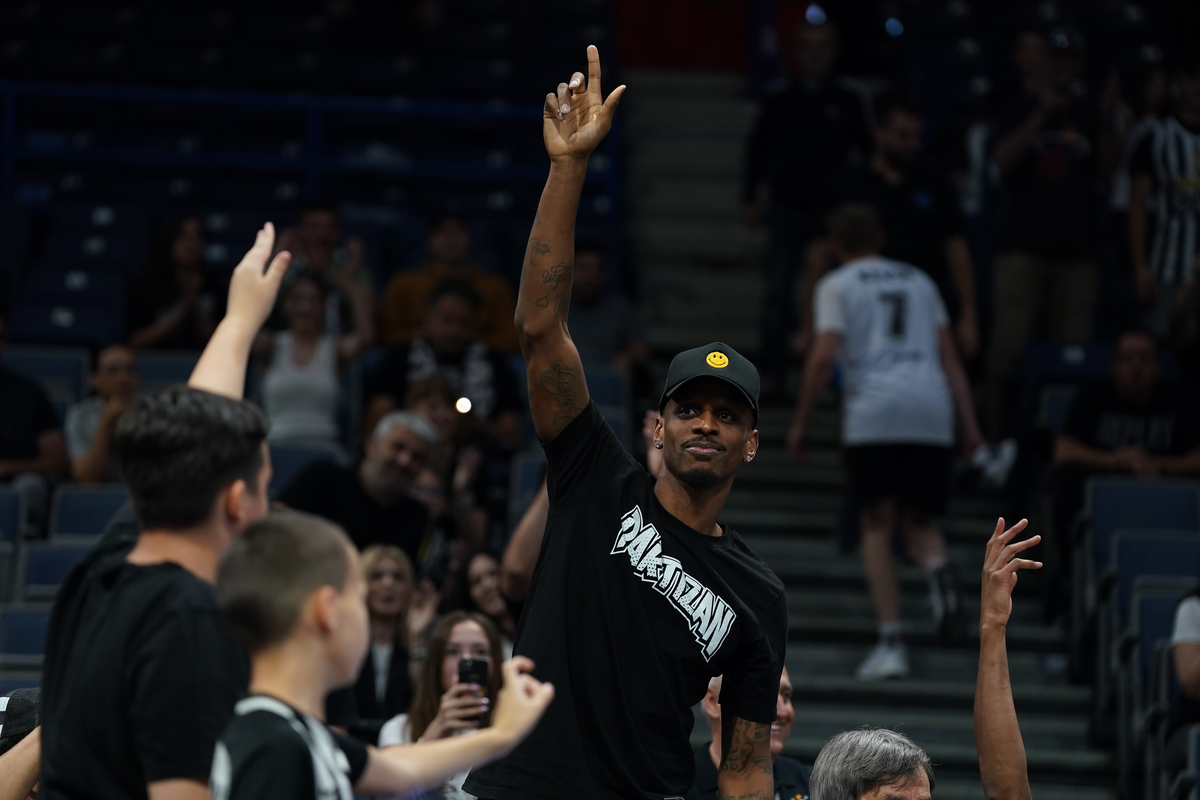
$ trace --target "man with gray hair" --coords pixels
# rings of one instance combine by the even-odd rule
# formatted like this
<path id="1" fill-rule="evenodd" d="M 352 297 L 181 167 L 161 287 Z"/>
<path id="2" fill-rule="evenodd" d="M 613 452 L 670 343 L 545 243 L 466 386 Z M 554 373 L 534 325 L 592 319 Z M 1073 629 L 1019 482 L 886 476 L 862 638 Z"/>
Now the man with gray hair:
<path id="1" fill-rule="evenodd" d="M 814 800 L 930 800 L 935 783 L 931 761 L 925 752 L 904 735 L 890 730 L 866 728 L 844 732 L 830 739 L 822 749 L 814 763 L 810 784 Z"/>
<path id="2" fill-rule="evenodd" d="M 429 521 L 426 506 L 410 497 L 410 490 L 417 475 L 433 455 L 438 444 L 436 431 L 428 420 L 413 412 L 398 411 L 387 414 L 377 423 L 365 447 L 365 456 L 357 467 L 347 468 L 325 461 L 314 463 L 297 475 L 277 498 L 280 505 L 321 516 L 341 526 L 360 550 L 375 544 L 393 545 L 405 551 L 415 563 Z"/>

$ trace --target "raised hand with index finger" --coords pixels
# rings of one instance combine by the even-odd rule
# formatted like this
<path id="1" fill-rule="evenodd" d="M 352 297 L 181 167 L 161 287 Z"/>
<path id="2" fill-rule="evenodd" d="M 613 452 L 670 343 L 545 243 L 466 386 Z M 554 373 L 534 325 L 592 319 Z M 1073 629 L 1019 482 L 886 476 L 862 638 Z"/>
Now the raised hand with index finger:
<path id="1" fill-rule="evenodd" d="M 543 132 L 546 149 L 552 160 L 586 159 L 607 134 L 611 127 L 613 116 L 626 86 L 618 86 L 605 101 L 601 92 L 601 70 L 598 50 L 593 44 L 587 47 L 588 75 L 576 72 L 567 83 L 560 83 L 556 92 L 546 95 L 543 122 Z"/>
<path id="2" fill-rule="evenodd" d="M 1004 518 L 999 518 L 994 532 L 987 545 L 982 578 L 980 628 L 990 625 L 1006 626 L 1013 610 L 1011 594 L 1018 580 L 1018 571 L 1022 569 L 1041 569 L 1042 562 L 1018 557 L 1019 554 L 1037 545 L 1041 539 L 1039 534 L 1018 542 L 1013 542 L 1014 537 L 1027 527 L 1028 521 L 1023 519 L 1006 531 Z"/>

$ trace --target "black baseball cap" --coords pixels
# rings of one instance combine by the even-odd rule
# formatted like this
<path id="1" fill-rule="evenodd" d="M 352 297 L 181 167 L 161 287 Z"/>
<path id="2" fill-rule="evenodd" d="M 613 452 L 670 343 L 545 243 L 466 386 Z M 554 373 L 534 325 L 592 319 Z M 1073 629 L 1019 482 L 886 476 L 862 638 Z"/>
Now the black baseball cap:
<path id="1" fill-rule="evenodd" d="M 663 410 L 668 399 L 686 383 L 699 377 L 713 377 L 724 381 L 734 386 L 744 395 L 754 414 L 756 424 L 759 414 L 759 400 L 760 382 L 758 370 L 751 362 L 731 347 L 721 342 L 713 343 L 681 352 L 673 358 L 669 368 L 663 393 L 660 399 L 659 410 Z"/>
<path id="2" fill-rule="evenodd" d="M 6 753 L 40 724 L 40 689 L 34 688 L 15 689 L 7 695 L 0 698 L 0 754 Z"/>

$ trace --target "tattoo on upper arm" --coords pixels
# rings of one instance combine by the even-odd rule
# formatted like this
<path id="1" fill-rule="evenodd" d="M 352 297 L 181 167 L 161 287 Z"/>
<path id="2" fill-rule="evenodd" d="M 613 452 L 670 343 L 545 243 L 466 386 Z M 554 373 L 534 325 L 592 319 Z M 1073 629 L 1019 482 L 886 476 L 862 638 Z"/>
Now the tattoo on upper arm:
<path id="1" fill-rule="evenodd" d="M 535 303 L 538 307 L 544 308 L 548 307 L 550 300 L 549 301 L 550 296 L 551 295 L 547 294 L 542 297 L 536 300 Z"/>
<path id="2" fill-rule="evenodd" d="M 542 280 L 543 284 L 548 284 L 557 289 L 561 283 L 571 280 L 572 274 L 572 267 L 565 262 L 561 262 L 543 271 L 542 276 Z"/>
<path id="3" fill-rule="evenodd" d="M 530 255 L 529 260 L 530 266 L 534 266 L 534 259 L 535 255 L 547 255 L 550 251 L 550 247 L 546 244 L 542 242 L 536 237 L 531 237 L 528 246 Z"/>
<path id="4" fill-rule="evenodd" d="M 569 306 L 569 293 L 565 292 L 561 292 L 556 294 L 553 301 L 554 305 L 554 311 L 557 315 L 561 316 L 567 313 Z"/>
<path id="5" fill-rule="evenodd" d="M 553 427 L 556 434 L 561 432 L 582 410 L 577 403 L 575 392 L 579 377 L 575 370 L 560 363 L 555 363 L 539 377 L 538 386 L 555 401 L 557 406 L 553 416 Z"/>

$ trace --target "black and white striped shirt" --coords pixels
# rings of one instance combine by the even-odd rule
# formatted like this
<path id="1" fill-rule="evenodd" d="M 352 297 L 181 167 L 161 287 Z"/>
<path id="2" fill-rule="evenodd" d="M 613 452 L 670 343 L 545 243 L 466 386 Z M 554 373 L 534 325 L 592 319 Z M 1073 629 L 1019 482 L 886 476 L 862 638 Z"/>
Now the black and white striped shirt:
<path id="1" fill-rule="evenodd" d="M 1155 126 L 1151 134 L 1144 139 L 1131 167 L 1132 173 L 1150 175 L 1155 185 L 1147 209 L 1153 220 L 1148 245 L 1148 265 L 1156 280 L 1165 286 L 1180 286 L 1190 278 L 1200 246 L 1200 131 L 1192 131 L 1172 115 Z"/>

